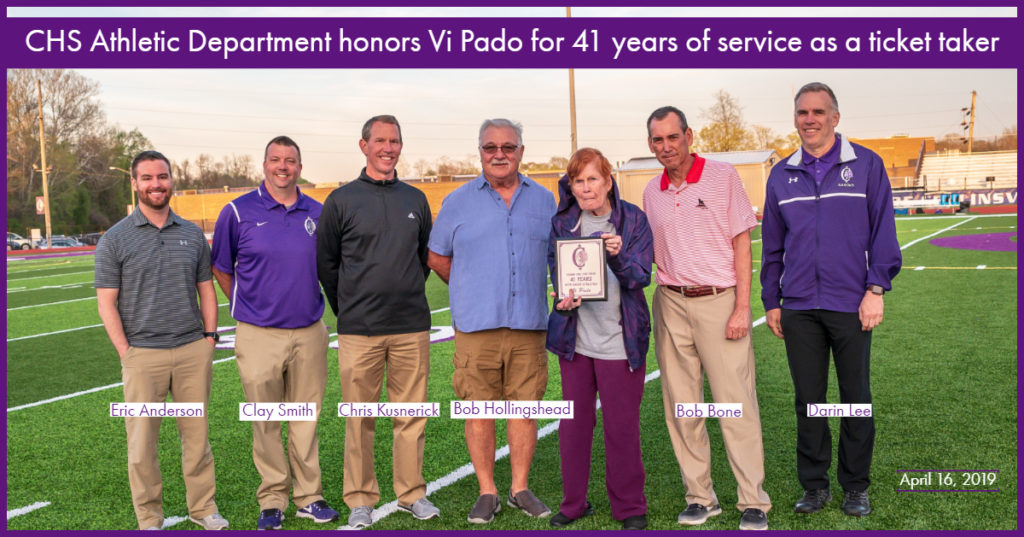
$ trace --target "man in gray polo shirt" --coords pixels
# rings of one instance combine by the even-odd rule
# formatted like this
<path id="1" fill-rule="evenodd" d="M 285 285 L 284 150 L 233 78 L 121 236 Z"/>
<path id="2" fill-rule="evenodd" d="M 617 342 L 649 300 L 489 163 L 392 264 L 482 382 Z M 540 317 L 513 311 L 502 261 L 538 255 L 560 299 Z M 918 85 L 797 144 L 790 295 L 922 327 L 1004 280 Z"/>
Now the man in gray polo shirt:
<path id="1" fill-rule="evenodd" d="M 217 298 L 212 279 L 210 249 L 201 229 L 170 211 L 169 203 L 173 189 L 168 158 L 155 151 L 143 151 L 132 161 L 132 184 L 140 203 L 133 213 L 113 226 L 99 241 L 95 255 L 95 281 L 99 315 L 121 361 L 125 403 L 157 403 L 165 401 L 169 390 L 176 403 L 203 403 L 203 417 L 176 418 L 182 449 L 182 464 L 190 519 L 206 529 L 219 530 L 229 526 L 215 506 L 214 462 L 208 438 L 208 411 L 214 346 L 217 339 Z M 126 419 L 129 482 L 139 529 L 160 529 L 163 523 L 162 486 L 157 450 L 161 417 L 130 417 Z"/>

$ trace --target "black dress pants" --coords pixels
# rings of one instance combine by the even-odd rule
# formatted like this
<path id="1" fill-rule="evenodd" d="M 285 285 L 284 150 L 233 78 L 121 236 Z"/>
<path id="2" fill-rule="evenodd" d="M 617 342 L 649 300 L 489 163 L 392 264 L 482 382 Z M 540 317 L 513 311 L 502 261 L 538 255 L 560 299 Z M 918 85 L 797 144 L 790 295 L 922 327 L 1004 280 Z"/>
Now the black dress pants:
<path id="1" fill-rule="evenodd" d="M 797 467 L 799 481 L 805 490 L 829 488 L 828 472 L 831 464 L 831 433 L 827 417 L 807 417 L 807 405 L 826 403 L 830 350 L 835 364 L 841 404 L 871 404 L 869 371 L 871 332 L 862 332 L 858 314 L 823 310 L 789 310 L 782 308 L 781 321 L 790 369 L 795 389 L 795 407 L 797 418 Z M 837 475 L 839 482 L 845 491 L 862 491 L 868 488 L 875 432 L 873 417 L 841 417 Z"/>

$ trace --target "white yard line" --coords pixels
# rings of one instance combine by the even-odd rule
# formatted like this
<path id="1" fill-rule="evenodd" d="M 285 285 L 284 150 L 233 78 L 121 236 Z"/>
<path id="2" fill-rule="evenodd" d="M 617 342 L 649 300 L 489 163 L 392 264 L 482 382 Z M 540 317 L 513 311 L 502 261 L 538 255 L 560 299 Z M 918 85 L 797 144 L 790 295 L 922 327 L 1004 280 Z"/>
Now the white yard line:
<path id="1" fill-rule="evenodd" d="M 94 328 L 103 326 L 101 322 L 100 324 L 96 324 L 44 333 L 30 335 L 6 339 L 7 343 L 11 342 L 47 336 Z M 9 311 L 33 306 L 24 306 L 26 307 L 8 309 Z M 228 305 L 228 303 L 221 304 L 218 304 L 218 307 L 223 307 Z M 85 299 L 75 299 L 78 300 L 87 300 Z M 49 304 L 41 304 L 45 306 Z M 95 297 L 91 297 L 90 298 L 95 299 Z M 66 302 L 72 302 L 73 300 Z"/>
<path id="2" fill-rule="evenodd" d="M 980 216 L 973 216 L 962 220 L 959 222 L 928 235 L 914 240 L 901 247 L 900 250 L 904 250 L 917 243 L 935 236 L 950 230 L 973 220 Z"/>
<path id="3" fill-rule="evenodd" d="M 82 301 L 89 300 L 96 300 L 95 295 L 90 297 L 80 298 L 41 304 L 37 304 L 17 307 L 7 309 L 8 312 L 19 310 L 41 307 Z"/>
<path id="4" fill-rule="evenodd" d="M 50 502 L 35 502 L 33 504 L 19 508 L 7 511 L 7 520 L 10 520 L 12 518 L 23 515 L 36 510 L 50 505 Z"/>
<path id="5" fill-rule="evenodd" d="M 8 278 L 7 282 L 16 281 L 20 281 L 36 279 L 47 278 L 52 278 L 72 275 L 85 274 L 94 274 L 94 271 L 90 270 L 90 271 L 73 272 L 56 274 L 51 275 L 37 276 L 28 277 L 20 278 Z"/>

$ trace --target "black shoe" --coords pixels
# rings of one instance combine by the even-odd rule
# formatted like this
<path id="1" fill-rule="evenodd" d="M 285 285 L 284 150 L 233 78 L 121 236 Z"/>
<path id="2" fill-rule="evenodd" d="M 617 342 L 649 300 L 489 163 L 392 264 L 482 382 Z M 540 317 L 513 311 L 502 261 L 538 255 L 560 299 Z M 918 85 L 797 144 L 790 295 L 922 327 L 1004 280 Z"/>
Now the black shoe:
<path id="1" fill-rule="evenodd" d="M 815 490 L 806 490 L 802 498 L 794 505 L 794 513 L 814 513 L 820 511 L 832 498 L 830 491 L 827 489 L 817 489 Z"/>
<path id="2" fill-rule="evenodd" d="M 768 530 L 768 522 L 767 515 L 761 509 L 751 508 L 747 508 L 742 514 L 739 526 L 739 530 Z"/>
<path id="3" fill-rule="evenodd" d="M 580 519 L 594 514 L 594 509 L 588 500 L 585 510 L 578 518 L 571 518 L 560 511 L 552 517 L 549 521 L 550 526 L 555 527 L 563 527 L 573 523 Z"/>
<path id="4" fill-rule="evenodd" d="M 851 516 L 863 516 L 869 514 L 871 511 L 867 490 L 858 492 L 850 491 L 845 491 L 844 498 L 841 508 L 844 514 Z"/>
<path id="5" fill-rule="evenodd" d="M 628 517 L 622 521 L 622 530 L 644 530 L 647 526 L 647 520 L 645 515 L 637 515 Z"/>

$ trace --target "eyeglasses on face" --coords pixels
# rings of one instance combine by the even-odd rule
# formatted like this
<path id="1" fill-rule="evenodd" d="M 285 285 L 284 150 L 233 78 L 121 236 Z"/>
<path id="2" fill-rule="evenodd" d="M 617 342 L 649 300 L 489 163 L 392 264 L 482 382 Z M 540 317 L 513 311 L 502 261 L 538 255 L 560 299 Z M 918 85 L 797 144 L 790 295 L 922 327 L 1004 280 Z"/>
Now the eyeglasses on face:
<path id="1" fill-rule="evenodd" d="M 498 152 L 500 150 L 504 154 L 512 155 L 521 147 L 519 145 L 505 144 L 499 146 L 495 144 L 488 144 L 480 147 L 483 152 L 488 155 L 492 155 Z"/>

